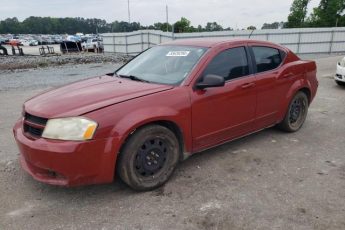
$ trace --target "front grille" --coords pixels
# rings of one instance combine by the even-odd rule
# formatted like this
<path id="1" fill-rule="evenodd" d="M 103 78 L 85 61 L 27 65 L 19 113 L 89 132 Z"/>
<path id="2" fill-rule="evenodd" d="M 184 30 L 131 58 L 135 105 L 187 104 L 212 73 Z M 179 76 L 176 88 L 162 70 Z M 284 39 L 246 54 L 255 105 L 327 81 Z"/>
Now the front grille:
<path id="1" fill-rule="evenodd" d="M 36 137 L 41 137 L 43 132 L 43 129 L 33 127 L 28 125 L 29 124 L 24 124 L 24 132 Z"/>
<path id="2" fill-rule="evenodd" d="M 24 123 L 23 127 L 24 129 L 24 133 L 37 138 L 42 136 L 43 131 L 48 120 L 48 119 L 32 115 L 28 113 L 25 113 L 24 119 Z"/>
<path id="3" fill-rule="evenodd" d="M 48 120 L 48 119 L 35 116 L 28 113 L 25 113 L 25 120 L 26 120 L 30 122 L 45 126 Z"/>

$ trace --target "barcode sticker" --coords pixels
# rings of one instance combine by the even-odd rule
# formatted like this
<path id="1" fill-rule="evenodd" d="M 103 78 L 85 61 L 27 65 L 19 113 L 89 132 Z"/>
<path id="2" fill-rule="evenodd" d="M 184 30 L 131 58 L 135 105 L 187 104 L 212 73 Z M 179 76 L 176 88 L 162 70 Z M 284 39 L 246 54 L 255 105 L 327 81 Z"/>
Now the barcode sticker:
<path id="1" fill-rule="evenodd" d="M 185 57 L 189 55 L 190 51 L 171 51 L 165 56 L 172 57 Z"/>

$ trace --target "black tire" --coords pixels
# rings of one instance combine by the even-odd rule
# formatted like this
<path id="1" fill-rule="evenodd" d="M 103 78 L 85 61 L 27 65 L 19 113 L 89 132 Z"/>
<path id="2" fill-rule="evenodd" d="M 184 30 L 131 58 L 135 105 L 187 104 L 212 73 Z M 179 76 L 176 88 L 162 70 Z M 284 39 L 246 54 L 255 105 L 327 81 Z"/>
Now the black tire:
<path id="1" fill-rule="evenodd" d="M 336 83 L 340 86 L 345 86 L 345 82 L 339 81 L 336 80 Z"/>
<path id="2" fill-rule="evenodd" d="M 122 149 L 118 161 L 117 168 L 117 172 L 121 179 L 128 185 L 135 190 L 142 191 L 152 190 L 164 184 L 171 176 L 179 160 L 180 150 L 179 142 L 174 133 L 167 128 L 159 125 L 150 125 L 139 129 L 131 136 Z"/>
<path id="3" fill-rule="evenodd" d="M 288 132 L 295 132 L 299 130 L 303 125 L 307 116 L 309 103 L 307 95 L 303 92 L 299 91 L 293 98 L 290 103 L 286 114 L 283 120 L 278 126 L 281 130 Z"/>

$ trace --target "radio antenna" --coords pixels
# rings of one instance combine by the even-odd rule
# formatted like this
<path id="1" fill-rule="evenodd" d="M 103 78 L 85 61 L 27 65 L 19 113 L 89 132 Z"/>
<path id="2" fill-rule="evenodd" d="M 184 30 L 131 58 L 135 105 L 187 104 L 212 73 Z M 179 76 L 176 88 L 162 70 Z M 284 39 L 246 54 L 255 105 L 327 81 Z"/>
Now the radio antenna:
<path id="1" fill-rule="evenodd" d="M 249 40 L 250 39 L 255 30 L 253 29 L 250 34 L 249 36 Z"/>

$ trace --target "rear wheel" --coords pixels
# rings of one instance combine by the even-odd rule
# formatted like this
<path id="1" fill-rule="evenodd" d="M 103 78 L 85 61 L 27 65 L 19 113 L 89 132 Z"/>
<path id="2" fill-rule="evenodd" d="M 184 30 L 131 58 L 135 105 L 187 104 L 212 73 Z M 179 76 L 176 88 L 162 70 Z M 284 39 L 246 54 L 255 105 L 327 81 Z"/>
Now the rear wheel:
<path id="1" fill-rule="evenodd" d="M 295 132 L 299 130 L 303 125 L 307 116 L 309 103 L 307 95 L 304 92 L 300 91 L 294 96 L 289 105 L 289 107 L 284 119 L 278 126 L 281 129 L 288 132 Z"/>
<path id="2" fill-rule="evenodd" d="M 149 125 L 138 130 L 130 137 L 120 154 L 117 170 L 118 174 L 122 180 L 132 188 L 139 191 L 151 190 L 164 184 L 171 176 L 179 160 L 179 143 L 174 133 L 167 128 L 157 125 Z"/>

